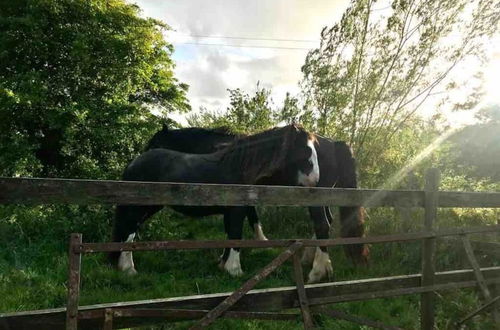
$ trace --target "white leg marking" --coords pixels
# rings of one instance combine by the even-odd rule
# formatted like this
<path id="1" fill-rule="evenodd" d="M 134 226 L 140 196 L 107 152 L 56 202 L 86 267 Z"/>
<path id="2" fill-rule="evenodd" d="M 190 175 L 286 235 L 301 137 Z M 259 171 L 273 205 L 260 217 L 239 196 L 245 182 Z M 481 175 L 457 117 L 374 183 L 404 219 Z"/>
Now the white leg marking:
<path id="1" fill-rule="evenodd" d="M 243 273 L 240 262 L 240 252 L 235 250 L 231 248 L 229 256 L 224 266 L 224 268 L 230 275 L 235 276 L 241 276 Z"/>
<path id="2" fill-rule="evenodd" d="M 303 186 L 316 186 L 319 180 L 320 174 L 318 159 L 316 150 L 314 146 L 314 141 L 308 140 L 307 144 L 312 151 L 309 160 L 312 163 L 313 167 L 310 173 L 306 174 L 298 170 L 298 183 Z"/>
<path id="3" fill-rule="evenodd" d="M 323 252 L 320 248 L 316 248 L 316 252 L 313 264 L 313 267 L 308 276 L 308 283 L 314 283 L 318 282 L 326 276 L 330 278 L 333 274 L 333 270 L 329 256 L 327 252 Z"/>
<path id="4" fill-rule="evenodd" d="M 133 258 L 132 251 L 123 251 L 125 252 L 121 252 L 118 263 L 118 269 L 125 272 L 128 275 L 134 275 L 138 273 L 135 269 Z M 126 241 L 127 242 L 131 242 L 133 241 L 135 237 L 135 233 L 131 233 L 133 234 L 130 234 Z"/>
<path id="5" fill-rule="evenodd" d="M 315 252 L 316 248 L 314 247 L 305 247 L 302 255 L 301 260 L 302 265 L 310 265 L 313 263 L 315 255 Z M 314 234 L 312 237 L 312 239 L 316 239 L 316 235 Z"/>
<path id="6" fill-rule="evenodd" d="M 255 223 L 254 226 L 254 238 L 257 240 L 268 240 L 266 236 L 264 234 L 261 226 L 260 223 Z"/>

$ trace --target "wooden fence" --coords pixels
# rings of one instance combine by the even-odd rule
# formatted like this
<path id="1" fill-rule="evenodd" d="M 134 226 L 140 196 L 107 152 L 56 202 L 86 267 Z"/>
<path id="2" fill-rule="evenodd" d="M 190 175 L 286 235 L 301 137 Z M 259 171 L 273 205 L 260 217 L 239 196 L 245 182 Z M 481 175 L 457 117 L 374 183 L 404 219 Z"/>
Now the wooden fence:
<path id="1" fill-rule="evenodd" d="M 439 191 L 439 173 L 433 169 L 428 172 L 424 191 L 368 190 L 201 184 L 156 183 L 52 179 L 0 178 L 0 204 L 16 203 L 23 204 L 64 203 L 76 204 L 205 205 L 274 205 L 319 206 L 324 205 L 386 207 L 422 207 L 425 211 L 423 231 L 362 238 L 346 238 L 321 240 L 219 241 L 175 241 L 120 243 L 83 243 L 81 234 L 73 234 L 70 239 L 69 258 L 68 300 L 67 308 L 0 314 L 0 329 L 64 329 L 84 329 L 128 327 L 155 321 L 199 319 L 192 329 L 208 325 L 219 317 L 294 320 L 302 318 L 305 328 L 313 328 L 313 314 L 320 313 L 374 327 L 395 329 L 380 323 L 320 307 L 327 304 L 421 293 L 421 329 L 433 329 L 436 291 L 478 286 L 485 300 L 485 304 L 456 324 L 463 323 L 484 310 L 492 308 L 492 315 L 500 325 L 495 306 L 499 299 L 493 296 L 489 287 L 500 282 L 500 267 L 479 268 L 468 234 L 500 232 L 500 225 L 435 230 L 437 209 L 441 207 L 477 207 L 500 208 L 500 193 L 453 192 Z M 224 248 L 225 247 L 282 247 L 286 250 L 233 293 L 225 293 L 86 306 L 78 306 L 81 254 L 111 251 Z M 361 280 L 304 285 L 301 266 L 296 252 L 306 246 L 334 246 L 350 244 L 411 241 L 422 240 L 422 273 L 418 274 Z M 435 272 L 435 243 L 437 238 L 459 235 L 472 269 L 441 272 Z M 293 258 L 296 287 L 250 290 L 259 282 L 285 261 Z M 283 313 L 283 309 L 300 308 L 301 314 Z M 490 242 L 489 249 L 500 251 L 499 245 Z"/>

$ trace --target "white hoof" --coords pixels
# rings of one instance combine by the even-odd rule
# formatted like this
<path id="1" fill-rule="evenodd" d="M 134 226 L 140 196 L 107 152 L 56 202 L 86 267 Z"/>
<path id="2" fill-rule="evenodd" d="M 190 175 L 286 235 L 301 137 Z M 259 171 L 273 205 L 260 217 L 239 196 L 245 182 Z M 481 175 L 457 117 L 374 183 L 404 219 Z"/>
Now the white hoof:
<path id="1" fill-rule="evenodd" d="M 137 274 L 137 271 L 135 270 L 135 266 L 134 264 L 132 251 L 123 251 L 125 252 L 121 252 L 119 257 L 118 264 L 118 269 L 122 271 L 126 274 L 132 276 Z M 126 241 L 127 242 L 133 242 L 133 241 L 135 237 L 135 233 L 131 233 Z"/>
<path id="2" fill-rule="evenodd" d="M 137 271 L 135 270 L 135 266 L 133 261 L 132 252 L 128 251 L 121 253 L 119 259 L 118 265 L 118 269 L 128 275 L 136 275 Z"/>
<path id="3" fill-rule="evenodd" d="M 237 277 L 243 275 L 243 273 L 240 262 L 240 252 L 233 249 L 230 249 L 230 253 L 228 258 L 224 265 L 224 269 L 232 276 Z"/>
<path id="4" fill-rule="evenodd" d="M 333 270 L 332 266 L 331 261 L 327 252 L 323 252 L 320 248 L 316 248 L 315 259 L 314 257 L 313 267 L 310 272 L 308 276 L 308 284 L 316 283 L 327 277 L 328 278 L 333 278 Z"/>
<path id="5" fill-rule="evenodd" d="M 266 241 L 268 240 L 266 236 L 264 234 L 261 226 L 259 223 L 255 223 L 257 224 L 254 224 L 254 239 L 257 240 L 261 240 Z"/>

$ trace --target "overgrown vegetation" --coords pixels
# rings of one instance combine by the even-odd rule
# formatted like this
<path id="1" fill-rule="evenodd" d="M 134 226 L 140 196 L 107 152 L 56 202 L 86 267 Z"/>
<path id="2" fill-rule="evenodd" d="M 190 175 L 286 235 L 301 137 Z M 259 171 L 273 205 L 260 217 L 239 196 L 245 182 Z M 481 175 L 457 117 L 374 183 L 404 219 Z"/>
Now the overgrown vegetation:
<path id="1" fill-rule="evenodd" d="M 436 165 L 442 172 L 442 190 L 500 191 L 499 107 L 489 107 L 478 113 L 478 123 L 461 130 L 420 157 L 423 151 L 447 131 L 437 116 L 427 120 L 415 115 L 420 103 L 406 103 L 416 96 L 425 98 L 446 71 L 433 71 L 432 59 L 452 64 L 466 56 L 477 56 L 485 37 L 498 32 L 498 12 L 492 12 L 493 1 L 391 1 L 393 12 L 387 17 L 373 18 L 373 0 L 354 1 L 339 24 L 323 29 L 321 47 L 310 52 L 304 67 L 303 96 L 288 95 L 282 105 L 275 106 L 270 98 L 271 92 L 259 86 L 253 96 L 239 89 L 229 90 L 230 106 L 223 112 L 205 110 L 190 117 L 190 124 L 196 126 L 226 126 L 239 133 L 251 133 L 284 123 L 297 122 L 312 130 L 339 139 L 346 139 L 356 148 L 361 187 L 421 188 L 426 168 Z M 175 80 L 171 58 L 172 48 L 160 33 L 169 26 L 155 20 L 141 18 L 137 7 L 118 0 L 52 0 L 36 1 L 0 1 L 0 176 L 46 176 L 116 179 L 127 162 L 141 151 L 144 144 L 166 119 L 150 114 L 153 107 L 165 115 L 171 110 L 187 110 L 186 85 Z M 100 242 L 109 240 L 113 208 L 109 206 L 50 205 L 31 207 L 12 205 L 0 208 L 0 311 L 5 312 L 64 306 L 66 297 L 67 243 L 70 232 L 82 232 L 85 241 Z M 231 291 L 277 255 L 279 250 L 243 250 L 244 278 L 233 278 L 217 269 L 218 251 L 179 251 L 136 253 L 138 276 L 128 277 L 109 268 L 103 255 L 86 256 L 83 263 L 82 304 Z M 371 266 L 363 269 L 353 267 L 340 249 L 331 249 L 336 280 L 344 280 L 415 273 L 420 270 L 420 244 L 394 244 L 372 245 Z M 188 219 L 165 209 L 147 223 L 140 233 L 140 240 L 211 239 L 224 238 L 221 218 Z M 419 327 L 419 298 L 414 296 L 335 305 L 337 309 L 410 329 Z M 309 237 L 313 231 L 306 210 L 299 208 L 260 208 L 259 213 L 269 238 Z M 421 210 L 368 209 L 367 235 L 417 231 L 423 226 Z M 437 325 L 440 330 L 452 327 L 452 322 L 481 304 L 477 295 L 472 289 L 438 295 Z M 499 210 L 450 209 L 440 211 L 438 225 L 443 227 L 499 223 Z M 299 329 L 302 325 L 295 323 L 223 320 L 212 327 L 219 329 Z M 452 245 L 441 243 L 438 248 L 438 271 L 467 267 L 458 250 Z M 293 284 L 290 263 L 286 265 L 258 287 L 288 286 Z M 461 24 L 470 32 L 466 39 L 442 49 L 439 41 Z M 326 329 L 359 329 L 351 323 L 323 318 L 320 325 Z M 468 324 L 471 329 L 492 328 L 491 320 L 482 314 Z M 474 106 L 479 95 L 475 93 L 458 107 Z M 499 261 L 480 256 L 481 266 L 499 265 Z M 460 84 L 448 82 L 446 92 L 458 88 Z M 186 328 L 187 322 L 162 328 Z M 333 225 L 332 234 L 337 238 L 339 225 Z M 465 20 L 464 12 L 475 14 Z M 245 237 L 251 237 L 250 230 L 246 228 Z M 415 178 L 409 182 L 409 170 Z"/>

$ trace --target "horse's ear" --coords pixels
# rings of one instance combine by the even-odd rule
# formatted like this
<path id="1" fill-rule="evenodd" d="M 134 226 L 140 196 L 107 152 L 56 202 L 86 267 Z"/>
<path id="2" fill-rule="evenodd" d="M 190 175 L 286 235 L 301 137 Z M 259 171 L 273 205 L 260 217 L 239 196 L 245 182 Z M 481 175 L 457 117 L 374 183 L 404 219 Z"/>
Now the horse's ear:
<path id="1" fill-rule="evenodd" d="M 162 128 L 163 131 L 168 131 L 169 129 L 168 125 L 166 124 L 168 123 L 163 123 Z"/>

